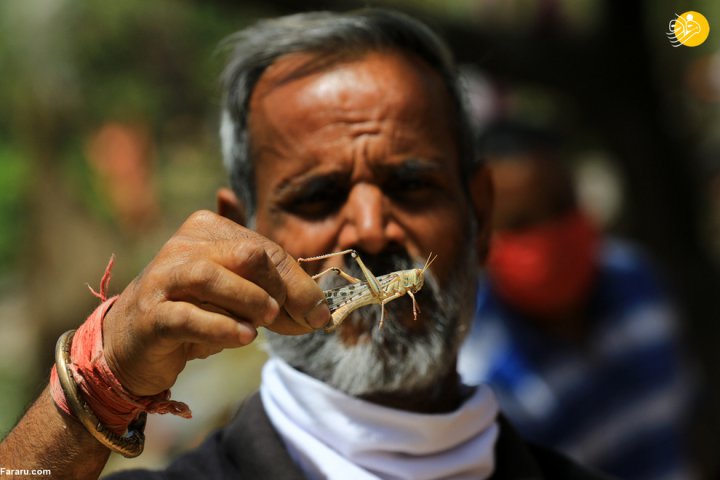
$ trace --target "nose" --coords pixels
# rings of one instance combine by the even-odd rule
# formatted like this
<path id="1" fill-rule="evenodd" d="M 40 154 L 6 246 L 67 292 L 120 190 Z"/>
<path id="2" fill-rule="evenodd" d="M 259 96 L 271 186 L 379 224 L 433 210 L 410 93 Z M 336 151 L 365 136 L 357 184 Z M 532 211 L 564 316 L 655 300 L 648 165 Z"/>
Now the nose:
<path id="1" fill-rule="evenodd" d="M 346 222 L 340 237 L 340 248 L 355 248 L 373 254 L 381 253 L 389 243 L 400 243 L 400 229 L 391 223 L 389 201 L 378 186 L 367 183 L 361 183 L 353 186 L 347 198 L 345 209 Z"/>

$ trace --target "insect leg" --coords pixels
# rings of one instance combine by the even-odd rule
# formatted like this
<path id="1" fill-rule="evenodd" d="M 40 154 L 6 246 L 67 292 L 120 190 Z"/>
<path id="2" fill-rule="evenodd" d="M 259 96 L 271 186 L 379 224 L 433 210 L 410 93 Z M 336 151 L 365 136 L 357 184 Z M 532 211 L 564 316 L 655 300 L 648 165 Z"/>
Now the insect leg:
<path id="1" fill-rule="evenodd" d="M 297 261 L 299 263 L 313 261 L 320 260 L 336 256 L 344 255 L 350 253 L 353 257 L 353 258 L 357 257 L 357 252 L 352 249 L 349 249 L 338 252 L 335 252 L 327 254 L 316 256 L 304 258 L 298 258 Z"/>
<path id="2" fill-rule="evenodd" d="M 382 300 L 381 304 L 380 302 L 381 308 L 381 317 L 379 325 L 380 330 L 383 326 L 384 322 L 385 304 L 390 302 L 404 295 L 404 292 L 397 292 L 392 295 Z"/>
<path id="3" fill-rule="evenodd" d="M 413 309 L 414 321 L 418 320 L 417 319 L 417 314 L 420 310 L 418 305 L 417 304 L 414 294 L 409 290 L 408 289 L 407 294 L 411 297 L 413 304 Z"/>
<path id="4" fill-rule="evenodd" d="M 348 254 L 348 253 L 356 260 L 368 283 L 370 289 L 374 296 L 378 298 L 382 298 L 382 289 L 377 279 L 371 271 L 366 266 L 358 254 L 353 248 L 341 251 L 307 258 L 297 258 L 298 263 L 320 260 L 336 256 Z"/>
<path id="5" fill-rule="evenodd" d="M 352 256 L 358 264 L 366 279 L 369 287 L 371 291 L 376 298 L 382 298 L 384 293 L 383 292 L 379 282 L 372 272 L 367 268 L 357 253 L 353 251 Z"/>
<path id="6" fill-rule="evenodd" d="M 355 283 L 361 282 L 361 280 L 348 274 L 341 269 L 337 267 L 331 267 L 311 277 L 315 280 L 318 278 L 330 272 L 333 272 L 340 276 L 349 282 L 354 284 Z"/>

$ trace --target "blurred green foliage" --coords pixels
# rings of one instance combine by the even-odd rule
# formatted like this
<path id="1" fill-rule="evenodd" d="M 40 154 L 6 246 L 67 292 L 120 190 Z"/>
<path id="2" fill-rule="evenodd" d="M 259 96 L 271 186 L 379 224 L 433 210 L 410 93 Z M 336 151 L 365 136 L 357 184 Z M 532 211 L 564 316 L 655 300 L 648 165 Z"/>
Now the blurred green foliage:
<path id="1" fill-rule="evenodd" d="M 32 195 L 33 175 L 50 175 L 70 197 L 98 219 L 112 220 L 102 188 L 93 178 L 84 150 L 89 136 L 106 121 L 139 123 L 148 129 L 158 147 L 159 171 L 166 171 L 167 151 L 177 144 L 193 142 L 205 149 L 206 162 L 219 162 L 213 133 L 219 94 L 217 78 L 223 61 L 216 51 L 218 41 L 258 16 L 258 12 L 239 6 L 236 14 L 228 15 L 227 8 L 202 2 L 168 0 L 108 2 L 97 0 L 78 1 L 55 0 L 12 0 L 0 3 L 0 72 L 2 79 L 0 106 L 4 113 L 0 118 L 0 278 L 18 268 L 22 258 L 17 249 L 30 226 L 26 214 Z"/>
<path id="2" fill-rule="evenodd" d="M 10 145 L 0 143 L 0 275 L 7 273 L 14 263 L 18 247 L 23 241 L 24 230 L 18 227 L 23 225 L 24 213 L 25 194 L 29 179 L 29 166 L 20 153 Z"/>
<path id="3" fill-rule="evenodd" d="M 84 316 L 87 291 L 82 283 L 96 281 L 94 277 L 73 278 L 74 271 L 83 271 L 83 261 L 92 264 L 113 252 L 121 254 L 117 284 L 122 286 L 124 270 L 136 273 L 189 212 L 199 207 L 212 208 L 212 194 L 223 178 L 216 133 L 219 98 L 218 78 L 224 60 L 216 49 L 219 41 L 263 13 L 258 7 L 221 5 L 183 0 L 168 0 L 107 2 L 99 0 L 8 0 L 0 3 L 0 212 L 0 314 L 0 345 L 22 345 L 24 349 L 0 352 L 0 433 L 7 430 L 36 393 L 36 382 L 45 383 L 47 371 L 40 354 L 52 350 L 43 337 L 56 335 L 54 329 L 75 324 Z M 113 209 L 106 184 L 88 160 L 88 142 L 103 125 L 113 122 L 139 126 L 146 130 L 152 144 L 151 183 L 160 211 L 155 224 L 140 232 L 126 232 Z M 71 243 L 79 236 L 91 236 L 90 242 L 105 242 L 99 253 L 85 250 L 85 243 Z M 39 351 L 26 350 L 39 342 Z M 17 362 L 21 355 L 27 355 L 27 361 Z"/>

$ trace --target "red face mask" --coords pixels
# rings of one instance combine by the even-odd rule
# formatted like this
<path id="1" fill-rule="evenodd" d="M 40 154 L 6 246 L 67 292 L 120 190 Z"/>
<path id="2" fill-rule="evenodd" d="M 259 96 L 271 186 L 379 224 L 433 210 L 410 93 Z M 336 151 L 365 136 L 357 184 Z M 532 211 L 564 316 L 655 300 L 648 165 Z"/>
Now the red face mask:
<path id="1" fill-rule="evenodd" d="M 495 289 L 502 298 L 516 309 L 541 318 L 550 319 L 555 315 L 562 315 L 577 307 L 585 300 L 594 279 L 597 262 L 596 257 L 599 244 L 599 235 L 595 227 L 585 215 L 576 210 L 557 220 L 519 233 L 494 233 L 487 267 L 488 273 Z"/>

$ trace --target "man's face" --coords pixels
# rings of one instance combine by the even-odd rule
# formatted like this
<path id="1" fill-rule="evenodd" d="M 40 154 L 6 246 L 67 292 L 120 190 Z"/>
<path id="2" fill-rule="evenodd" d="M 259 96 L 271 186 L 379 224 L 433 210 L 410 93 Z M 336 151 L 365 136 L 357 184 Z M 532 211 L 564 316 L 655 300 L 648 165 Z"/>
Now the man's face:
<path id="1" fill-rule="evenodd" d="M 462 188 L 453 108 L 441 77 L 417 59 L 390 52 L 374 52 L 308 75 L 291 75 L 311 57 L 299 54 L 283 57 L 268 69 L 258 83 L 251 99 L 249 123 L 252 153 L 256 168 L 257 201 L 256 230 L 282 245 L 293 257 L 309 257 L 350 248 L 356 249 L 377 276 L 409 266 L 410 260 L 421 266 L 431 252 L 437 254 L 430 280 L 436 289 L 434 301 L 428 283 L 417 295 L 421 310 L 416 323 L 412 320 L 412 306 L 407 298 L 389 304 L 384 335 L 378 342 L 390 350 L 393 338 L 431 335 L 442 303 L 459 303 L 443 297 L 452 290 L 455 297 L 467 295 L 466 304 L 472 305 L 474 281 L 470 204 Z M 332 337 L 337 347 L 352 349 L 356 344 L 371 343 L 370 330 L 376 327 L 366 322 L 346 321 L 333 336 L 316 331 L 311 349 L 304 337 L 298 340 L 311 351 Z M 308 265 L 308 272 L 315 273 L 332 266 L 351 267 L 342 258 L 334 258 Z M 371 306 L 357 312 L 366 318 L 380 306 Z M 454 317 L 446 328 L 462 331 Z M 447 316 L 462 316 L 456 310 Z M 458 336 L 456 330 L 444 335 Z"/>
<path id="2" fill-rule="evenodd" d="M 399 245 L 412 256 L 426 258 L 431 251 L 440 255 L 432 270 L 442 280 L 448 279 L 453 249 L 468 229 L 468 204 L 461 188 L 456 134 L 453 130 L 453 111 L 441 79 L 423 64 L 392 53 L 371 53 L 355 61 L 338 65 L 328 70 L 275 85 L 275 81 L 292 71 L 308 57 L 287 57 L 274 64 L 261 79 L 252 98 L 250 125 L 257 180 L 257 230 L 282 245 L 295 257 L 307 257 L 350 248 L 374 255 Z"/>
<path id="3" fill-rule="evenodd" d="M 493 229 L 498 232 L 523 231 L 554 220 L 561 216 L 574 206 L 572 198 L 570 181 L 553 162 L 539 154 L 528 153 L 513 155 L 500 159 L 490 156 L 487 160 L 493 181 L 494 193 Z"/>

